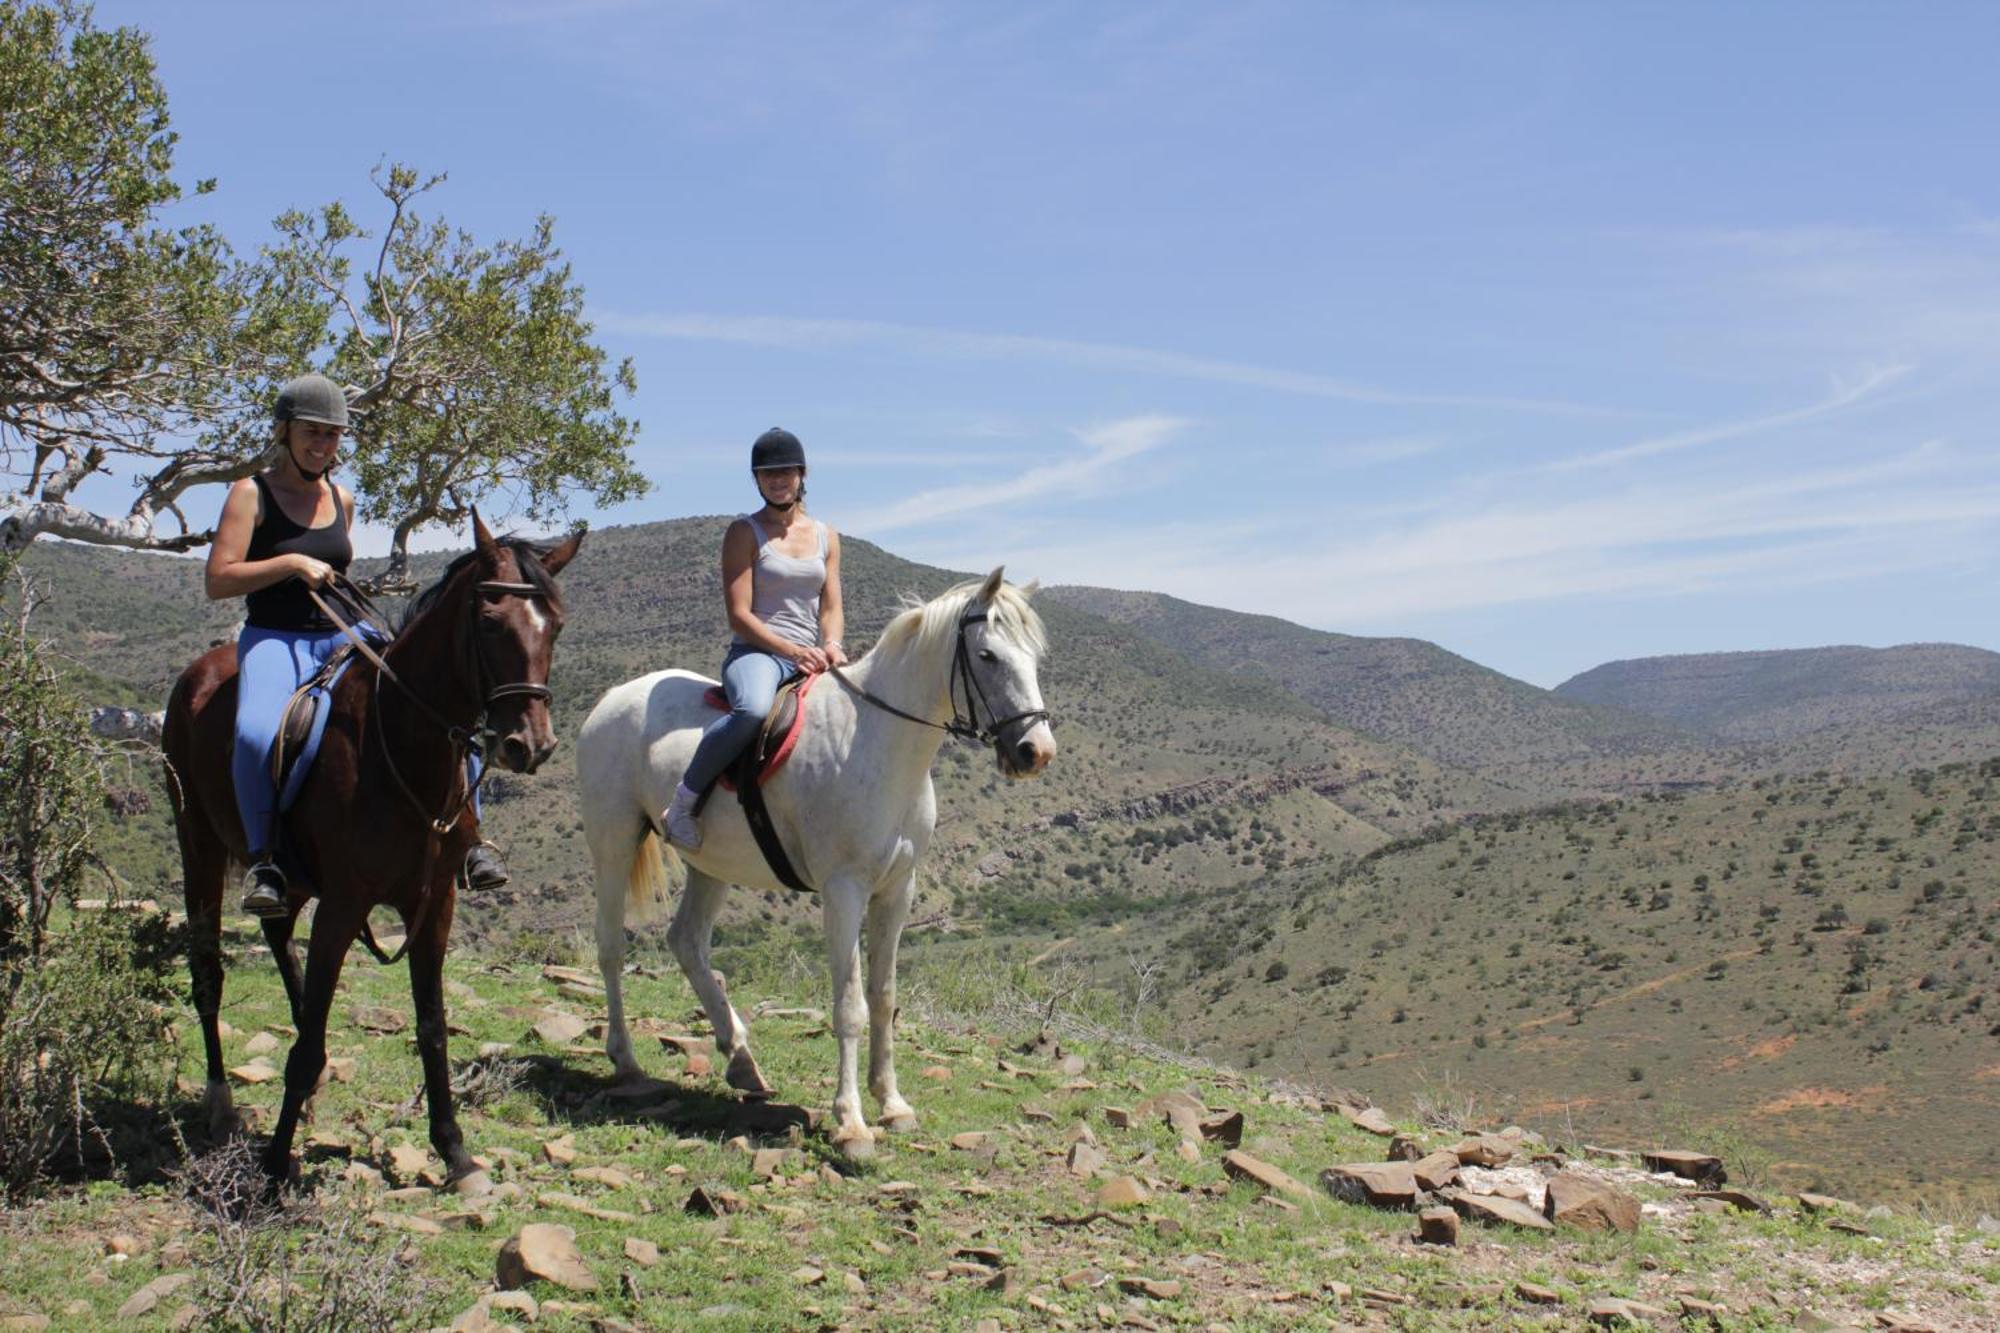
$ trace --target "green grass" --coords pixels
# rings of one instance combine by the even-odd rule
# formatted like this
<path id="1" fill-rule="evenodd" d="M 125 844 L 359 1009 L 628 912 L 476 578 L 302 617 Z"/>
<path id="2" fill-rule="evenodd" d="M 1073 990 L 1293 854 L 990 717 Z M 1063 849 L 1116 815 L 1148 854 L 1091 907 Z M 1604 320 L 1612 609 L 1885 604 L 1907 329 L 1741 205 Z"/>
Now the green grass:
<path id="1" fill-rule="evenodd" d="M 1465 1225 L 1478 1250 L 1432 1251 L 1409 1243 L 1410 1217 L 1315 1196 L 1289 1212 L 1222 1174 L 1216 1144 L 1186 1163 L 1163 1122 L 1113 1130 L 1102 1110 L 1177 1088 L 1247 1113 L 1246 1149 L 1310 1184 L 1325 1164 L 1380 1157 L 1382 1141 L 1225 1070 L 1156 1059 L 1110 1040 L 1075 1042 L 1097 1087 L 1070 1091 L 1047 1060 L 1013 1052 L 1042 997 L 1012 993 L 1004 973 L 915 988 L 898 1045 L 905 1090 L 925 1119 L 917 1135 L 884 1141 L 879 1158 L 828 1183 L 819 1168 L 836 1164 L 820 1134 L 774 1134 L 755 1143 L 791 1149 L 784 1187 L 758 1180 L 732 1139 L 734 1105 L 714 1078 L 687 1080 L 672 1096 L 681 1110 L 659 1119 L 605 1096 L 609 1065 L 595 1051 L 548 1051 L 525 1034 L 543 1006 L 589 1014 L 593 1006 L 559 998 L 538 967 L 459 957 L 449 968 L 455 1054 L 466 1061 L 482 1042 L 506 1042 L 541 1069 L 523 1089 L 462 1117 L 469 1144 L 520 1197 L 467 1204 L 446 1193 L 390 1201 L 340 1178 L 348 1157 L 382 1164 L 397 1143 L 424 1144 L 425 1124 L 405 1109 L 420 1075 L 410 1039 L 360 1033 L 348 1017 L 358 1004 L 404 1005 L 404 974 L 351 961 L 335 1011 L 332 1051 L 357 1061 L 352 1082 L 331 1082 L 317 1099 L 304 1184 L 327 1209 L 443 1217 L 470 1206 L 490 1212 L 485 1227 L 422 1237 L 371 1228 L 377 1246 L 404 1246 L 432 1292 L 440 1321 L 470 1305 L 492 1280 L 495 1246 L 529 1220 L 569 1224 L 601 1289 L 579 1297 L 539 1287 L 536 1294 L 590 1307 L 544 1312 L 538 1328 L 584 1328 L 603 1315 L 644 1327 L 678 1326 L 705 1309 L 704 1326 L 745 1329 L 830 1324 L 967 1327 L 989 1316 L 1008 1326 L 1064 1318 L 1095 1326 L 1101 1306 L 1163 1325 L 1223 1322 L 1246 1329 L 1328 1325 L 1359 1317 L 1356 1293 L 1373 1288 L 1408 1299 L 1391 1317 L 1405 1327 L 1537 1327 L 1542 1314 L 1512 1295 L 1522 1277 L 1571 1293 L 1569 1318 L 1593 1295 L 1624 1294 L 1666 1305 L 1676 1284 L 1776 1307 L 1774 1274 L 1799 1273 L 1784 1299 L 1817 1309 L 1903 1308 L 1911 1291 L 1865 1275 L 1838 1291 L 1809 1276 L 1854 1256 L 1897 1264 L 1930 1302 L 1966 1312 L 1996 1298 L 1993 1252 L 1976 1240 L 1901 1221 L 1866 1243 L 1796 1218 L 1689 1217 L 1623 1237 L 1518 1235 Z M 5 1218 L 4 1304 L 76 1328 L 103 1327 L 131 1293 L 160 1272 L 159 1248 L 179 1238 L 198 1270 L 211 1242 L 170 1188 L 97 1181 Z M 753 1020 L 759 1057 L 785 1097 L 811 1107 L 830 1101 L 833 1043 L 811 1018 Z M 1063 1169 L 1064 1133 L 1077 1121 L 1091 1126 L 1114 1169 L 1158 1182 L 1151 1201 L 1115 1219 L 1063 1226 L 1094 1211 L 1093 1188 Z M 818 977 L 776 947 L 731 960 L 737 1004 L 825 1005 Z M 232 1067 L 253 1035 L 286 1020 L 268 960 L 246 956 L 230 972 L 225 1014 Z M 677 977 L 628 976 L 628 1012 L 680 1026 L 694 1014 L 691 995 Z M 945 1272 L 959 1247 L 999 1249 L 1015 1282 L 1006 1293 Z M 578 1166 L 614 1166 L 634 1178 L 627 1188 L 590 1184 L 543 1160 L 543 1143 L 571 1134 Z M 719 1219 L 691 1216 L 681 1207 L 695 1185 L 733 1190 L 751 1201 L 747 1211 Z M 536 1202 L 550 1191 L 579 1195 L 634 1220 L 600 1221 Z M 1163 1301 L 1121 1294 L 1114 1283 L 1127 1275 L 1183 1282 L 1181 1294 Z M 120 1229 L 149 1237 L 149 1252 L 120 1265 L 105 1258 L 102 1239 Z M 990 1163 L 949 1147 L 950 1135 L 974 1129 L 995 1135 Z M 652 1073 L 674 1078 L 681 1061 L 643 1037 L 640 1055 Z M 622 1255 L 628 1236 L 658 1244 L 662 1262 L 643 1269 Z M 1089 1267 L 1113 1275 L 1105 1288 L 1065 1291 L 1059 1279 Z M 240 1091 L 239 1104 L 268 1116 L 278 1096 L 272 1083 Z M 199 1079 L 198 1044 L 183 1022 L 182 1073 Z M 1024 1102 L 1052 1110 L 1052 1125 L 1023 1119 Z M 914 1184 L 913 1204 L 880 1188 L 894 1180 Z M 190 1293 L 183 1290 L 148 1318 L 163 1322 Z M 808 1265 L 826 1276 L 809 1286 L 796 1274 Z"/>

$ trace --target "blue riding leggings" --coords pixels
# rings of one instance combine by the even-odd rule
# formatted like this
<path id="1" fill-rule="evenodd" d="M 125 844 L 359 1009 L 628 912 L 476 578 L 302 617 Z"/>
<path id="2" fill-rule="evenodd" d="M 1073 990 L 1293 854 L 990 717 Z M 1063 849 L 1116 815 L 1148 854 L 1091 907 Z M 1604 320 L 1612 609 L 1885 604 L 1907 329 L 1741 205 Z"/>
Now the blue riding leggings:
<path id="1" fill-rule="evenodd" d="M 721 676 L 731 711 L 711 723 L 705 730 L 682 780 L 692 792 L 706 791 L 755 736 L 774 701 L 780 685 L 793 669 L 790 661 L 746 645 L 733 645 L 724 659 Z"/>
<path id="2" fill-rule="evenodd" d="M 232 755 L 232 783 L 244 834 L 252 852 L 274 852 L 277 794 L 270 771 L 270 755 L 285 705 L 295 691 L 346 641 L 339 631 L 286 631 L 245 625 L 237 640 L 238 684 L 235 742 Z M 468 755 L 468 779 L 477 782 L 481 759 L 476 751 Z"/>

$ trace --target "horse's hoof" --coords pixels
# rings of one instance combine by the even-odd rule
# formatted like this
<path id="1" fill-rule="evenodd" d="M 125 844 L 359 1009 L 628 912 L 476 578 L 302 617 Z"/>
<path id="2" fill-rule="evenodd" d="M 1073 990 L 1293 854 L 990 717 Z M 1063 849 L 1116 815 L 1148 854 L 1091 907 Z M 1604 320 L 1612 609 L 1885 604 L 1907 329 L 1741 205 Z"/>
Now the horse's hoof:
<path id="1" fill-rule="evenodd" d="M 773 1095 L 775 1088 L 762 1075 L 753 1058 L 740 1051 L 730 1057 L 725 1073 L 725 1080 L 728 1086 L 756 1099 L 765 1099 Z"/>
<path id="2" fill-rule="evenodd" d="M 915 1132 L 919 1126 L 918 1117 L 912 1112 L 884 1118 L 879 1124 L 891 1134 L 903 1135 Z"/>
<path id="3" fill-rule="evenodd" d="M 449 1182 L 451 1190 L 460 1197 L 471 1198 L 481 1197 L 490 1194 L 494 1187 L 492 1180 L 485 1170 L 475 1169 Z"/>
<path id="4" fill-rule="evenodd" d="M 873 1158 L 875 1154 L 875 1139 L 872 1133 L 865 1130 L 859 1133 L 835 1138 L 833 1146 L 843 1159 L 850 1161 L 865 1161 Z"/>

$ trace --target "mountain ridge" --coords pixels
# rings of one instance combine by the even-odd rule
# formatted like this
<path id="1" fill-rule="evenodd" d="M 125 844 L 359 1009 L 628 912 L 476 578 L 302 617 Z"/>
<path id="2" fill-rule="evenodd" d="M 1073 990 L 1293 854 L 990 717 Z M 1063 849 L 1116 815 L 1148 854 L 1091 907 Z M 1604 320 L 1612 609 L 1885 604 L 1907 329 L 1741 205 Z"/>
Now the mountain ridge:
<path id="1" fill-rule="evenodd" d="M 1779 742 L 1858 722 L 1883 722 L 1940 708 L 2000 702 L 2000 653 L 1961 644 L 1923 642 L 1876 648 L 1857 645 L 1644 657 L 1603 663 L 1556 686 L 1555 693 L 1569 699 L 1619 708 L 1704 731 L 1728 741 Z"/>

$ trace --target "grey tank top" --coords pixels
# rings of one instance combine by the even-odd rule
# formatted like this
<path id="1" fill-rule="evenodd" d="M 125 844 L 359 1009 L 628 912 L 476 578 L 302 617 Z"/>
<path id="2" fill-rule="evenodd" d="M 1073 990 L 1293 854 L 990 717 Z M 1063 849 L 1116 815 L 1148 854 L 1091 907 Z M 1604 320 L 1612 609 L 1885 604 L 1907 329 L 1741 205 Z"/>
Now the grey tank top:
<path id="1" fill-rule="evenodd" d="M 759 542 L 752 570 L 753 582 L 751 612 L 776 635 L 790 642 L 806 645 L 818 645 L 820 596 L 826 581 L 828 541 L 826 525 L 814 519 L 818 541 L 816 554 L 805 557 L 790 556 L 778 551 L 754 515 L 740 515 L 750 524 Z M 734 644 L 746 643 L 740 636 L 733 637 Z"/>

